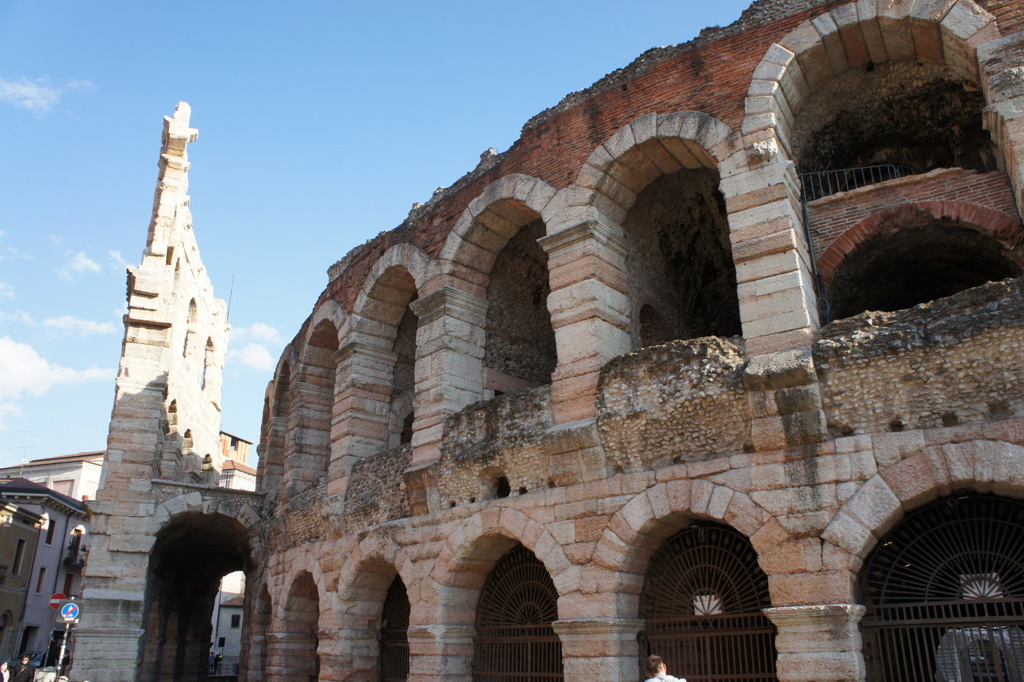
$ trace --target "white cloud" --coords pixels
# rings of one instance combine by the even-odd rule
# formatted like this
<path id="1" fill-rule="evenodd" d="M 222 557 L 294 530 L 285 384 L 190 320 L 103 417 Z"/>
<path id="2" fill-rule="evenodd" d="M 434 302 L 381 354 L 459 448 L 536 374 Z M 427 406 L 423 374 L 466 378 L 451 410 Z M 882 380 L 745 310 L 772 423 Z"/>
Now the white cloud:
<path id="1" fill-rule="evenodd" d="M 89 258 L 84 252 L 80 251 L 76 253 L 70 251 L 65 254 L 67 261 L 61 268 L 57 270 L 58 276 L 65 281 L 75 281 L 75 275 L 86 273 L 94 273 L 102 271 L 102 266 Z"/>
<path id="2" fill-rule="evenodd" d="M 260 322 L 257 322 L 248 327 L 232 327 L 231 332 L 231 340 L 240 341 L 248 339 L 270 343 L 284 343 L 279 331 L 270 326 Z"/>
<path id="3" fill-rule="evenodd" d="M 124 258 L 120 251 L 112 250 L 107 252 L 108 257 L 113 261 L 118 270 L 125 270 L 133 267 Z"/>
<path id="4" fill-rule="evenodd" d="M 24 77 L 17 81 L 0 79 L 0 101 L 16 107 L 28 110 L 36 115 L 41 116 L 51 111 L 59 102 L 63 93 L 68 92 L 83 93 L 92 90 L 95 84 L 91 81 L 85 80 L 68 81 L 63 86 L 55 85 L 47 78 L 29 79 Z"/>
<path id="5" fill-rule="evenodd" d="M 15 297 L 15 295 L 13 287 L 3 282 L 0 282 L 0 301 L 10 300 Z"/>
<path id="6" fill-rule="evenodd" d="M 57 235 L 49 235 L 48 240 L 54 245 L 58 247 L 63 247 L 63 238 Z"/>
<path id="7" fill-rule="evenodd" d="M 230 361 L 236 361 L 247 367 L 259 370 L 273 370 L 276 365 L 276 360 L 267 349 L 265 346 L 254 343 L 250 343 L 240 350 L 229 350 L 227 358 Z"/>
<path id="8" fill-rule="evenodd" d="M 19 322 L 30 326 L 35 324 L 33 319 L 26 311 L 21 310 L 11 313 L 5 313 L 0 310 L 0 322 L 11 321 Z"/>
<path id="9" fill-rule="evenodd" d="M 112 369 L 91 368 L 84 370 L 76 370 L 51 363 L 41 356 L 29 345 L 17 342 L 8 337 L 0 337 L 0 428 L 4 428 L 2 418 L 20 413 L 20 408 L 16 401 L 25 393 L 39 397 L 55 386 L 62 385 L 75 385 L 90 381 L 105 380 L 113 380 L 116 372 Z"/>
<path id="10" fill-rule="evenodd" d="M 91 334 L 109 334 L 117 331 L 121 328 L 113 322 L 103 322 L 101 323 L 83 319 L 70 315 L 65 315 L 55 318 L 47 318 L 43 320 L 43 325 L 71 332 L 76 332 L 82 335 Z"/>

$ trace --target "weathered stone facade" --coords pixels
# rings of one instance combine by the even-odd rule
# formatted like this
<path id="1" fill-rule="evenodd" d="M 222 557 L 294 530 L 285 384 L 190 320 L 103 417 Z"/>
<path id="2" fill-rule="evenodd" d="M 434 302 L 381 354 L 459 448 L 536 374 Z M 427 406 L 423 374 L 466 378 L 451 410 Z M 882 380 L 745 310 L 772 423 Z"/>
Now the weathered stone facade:
<path id="1" fill-rule="evenodd" d="M 494 672 L 548 673 L 535 679 L 636 680 L 646 647 L 662 647 L 675 675 L 708 678 L 848 681 L 937 678 L 934 666 L 885 677 L 888 653 L 876 643 L 883 592 L 872 581 L 896 532 L 941 501 L 1001 509 L 1024 497 L 1024 429 L 1021 201 L 1024 197 L 1024 4 L 1018 0 L 758 0 L 734 26 L 706 32 L 690 44 L 657 50 L 527 122 L 520 141 L 412 211 L 406 223 L 356 249 L 329 269 L 330 282 L 279 363 L 266 397 L 259 469 L 262 495 L 223 499 L 197 489 L 173 498 L 168 484 L 142 483 L 149 516 L 133 510 L 140 532 L 174 539 L 176 526 L 233 544 L 230 556 L 247 570 L 246 680 L 472 680 Z M 672 592 L 679 618 L 718 624 L 736 656 L 688 655 L 655 627 Z M 972 599 L 1024 600 L 1009 572 L 986 566 L 957 573 L 951 600 L 970 607 Z M 122 679 L 173 679 L 122 633 L 125 651 Z M 687 592 L 660 587 L 682 576 L 690 547 L 717 555 Z M 497 625 L 532 624 L 548 635 L 502 650 Z M 542 596 L 527 603 L 498 589 L 515 583 L 512 556 Z M 822 173 L 842 191 L 804 202 L 807 173 Z M 110 526 L 110 542 L 136 543 L 140 569 L 153 540 Z M 755 647 L 765 669 L 725 670 Z M 763 639 L 743 640 L 733 616 L 748 618 Z M 188 651 L 194 640 L 167 635 L 164 653 Z M 749 581 L 745 602 L 715 580 Z M 522 620 L 494 621 L 502 606 L 532 612 Z M 969 538 L 978 524 L 1004 523 L 993 515 L 956 526 Z M 134 620 L 138 639 L 169 620 Z M 1007 643 L 1007 667 L 1024 662 Z M 998 627 L 1024 627 L 1021 613 Z M 994 553 L 1019 551 L 1011 541 Z"/>

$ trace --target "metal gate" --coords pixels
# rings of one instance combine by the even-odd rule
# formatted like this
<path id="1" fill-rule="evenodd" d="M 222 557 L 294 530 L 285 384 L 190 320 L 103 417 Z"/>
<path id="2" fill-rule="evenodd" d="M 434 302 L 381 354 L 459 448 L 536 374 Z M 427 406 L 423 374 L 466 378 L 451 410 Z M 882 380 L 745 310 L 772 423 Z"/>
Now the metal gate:
<path id="1" fill-rule="evenodd" d="M 743 535 L 727 527 L 695 523 L 669 540 L 652 561 L 642 595 L 641 612 L 645 625 L 641 638 L 641 652 L 660 655 L 666 661 L 670 673 L 693 682 L 728 680 L 750 682 L 767 682 L 776 680 L 775 628 L 762 612 L 770 603 L 767 578 L 757 563 L 756 553 Z"/>
<path id="2" fill-rule="evenodd" d="M 379 657 L 380 667 L 379 682 L 406 682 L 409 671 L 409 656 L 408 633 L 410 606 L 405 586 L 400 577 L 396 576 L 389 589 L 383 606 L 380 633 L 380 642 Z"/>
<path id="3" fill-rule="evenodd" d="M 1024 676 L 1024 502 L 980 495 L 961 495 L 936 502 L 913 513 L 879 544 L 864 567 L 861 590 L 862 602 L 869 608 L 862 623 L 865 659 L 871 682 L 1022 682 Z"/>
<path id="4" fill-rule="evenodd" d="M 557 617 L 557 592 L 547 571 L 532 552 L 518 544 L 499 560 L 489 577 L 480 598 L 474 643 L 473 682 L 562 682 L 563 676 L 561 643 L 551 624 Z"/>

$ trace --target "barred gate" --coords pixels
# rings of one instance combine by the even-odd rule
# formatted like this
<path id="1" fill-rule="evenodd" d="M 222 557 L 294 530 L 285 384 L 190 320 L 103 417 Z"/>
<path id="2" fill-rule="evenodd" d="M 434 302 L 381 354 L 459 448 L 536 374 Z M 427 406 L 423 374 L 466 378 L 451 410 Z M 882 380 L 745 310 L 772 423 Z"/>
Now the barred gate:
<path id="1" fill-rule="evenodd" d="M 693 682 L 731 681 L 744 682 L 771 682 L 776 680 L 775 628 L 761 610 L 770 606 L 767 578 L 757 563 L 756 554 L 745 537 L 731 528 L 711 524 L 695 523 L 670 539 L 652 561 L 642 596 L 641 614 L 646 621 L 640 644 L 641 653 L 659 655 L 666 661 L 670 673 Z"/>
<path id="2" fill-rule="evenodd" d="M 480 598 L 474 642 L 473 682 L 562 682 L 563 676 L 561 644 L 551 625 L 557 618 L 557 592 L 546 569 L 533 553 L 521 545 L 517 545 L 499 560 L 489 577 Z"/>
<path id="3" fill-rule="evenodd" d="M 862 600 L 868 608 L 862 624 L 865 660 L 870 682 L 1024 682 L 1024 502 L 987 495 L 961 495 L 936 502 L 913 513 L 879 544 L 866 563 L 862 581 Z"/>

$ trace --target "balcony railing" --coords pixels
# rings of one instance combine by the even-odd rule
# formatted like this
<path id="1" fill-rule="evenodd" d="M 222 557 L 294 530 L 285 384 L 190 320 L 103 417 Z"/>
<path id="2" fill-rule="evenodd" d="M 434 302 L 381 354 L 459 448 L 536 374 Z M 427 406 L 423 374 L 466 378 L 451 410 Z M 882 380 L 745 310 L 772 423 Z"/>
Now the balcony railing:
<path id="1" fill-rule="evenodd" d="M 905 166 L 889 164 L 864 167 L 805 173 L 800 174 L 801 186 L 804 202 L 813 201 L 840 192 L 850 191 L 857 188 L 907 176 L 917 174 L 917 170 Z"/>
<path id="2" fill-rule="evenodd" d="M 63 559 L 63 565 L 69 569 L 81 569 L 84 565 L 88 551 L 86 547 L 69 547 Z"/>

